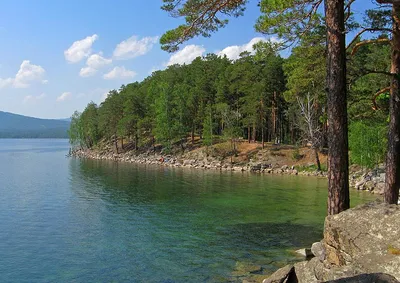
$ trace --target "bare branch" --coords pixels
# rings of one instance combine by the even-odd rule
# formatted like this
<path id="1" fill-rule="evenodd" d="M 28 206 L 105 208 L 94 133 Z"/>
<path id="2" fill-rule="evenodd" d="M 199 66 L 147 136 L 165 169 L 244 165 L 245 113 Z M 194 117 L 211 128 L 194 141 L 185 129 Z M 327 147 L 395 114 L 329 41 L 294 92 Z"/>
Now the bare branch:
<path id="1" fill-rule="evenodd" d="M 355 45 L 351 53 L 352 57 L 357 52 L 360 47 L 365 45 L 372 44 L 386 44 L 391 42 L 390 39 L 386 39 L 384 38 L 382 39 L 366 40 L 358 43 Z"/>
<path id="2" fill-rule="evenodd" d="M 345 21 L 346 23 L 349 18 L 350 18 L 351 14 L 351 5 L 357 0 L 350 0 L 347 5 L 346 5 L 344 9 L 347 13 L 346 18 L 345 16 Z"/>
<path id="3" fill-rule="evenodd" d="M 372 100 L 373 106 L 373 108 L 372 109 L 376 111 L 376 110 L 380 109 L 379 108 L 376 102 L 377 97 L 382 94 L 386 92 L 390 91 L 391 87 L 387 87 L 377 92 L 374 96 Z"/>
<path id="4" fill-rule="evenodd" d="M 391 34 L 392 30 L 390 29 L 380 29 L 368 28 L 364 28 L 364 29 L 357 33 L 353 39 L 348 45 L 346 49 L 349 49 L 360 36 L 366 32 L 390 32 Z"/>
<path id="5" fill-rule="evenodd" d="M 381 74 L 393 77 L 394 76 L 396 75 L 394 74 L 386 71 L 372 70 L 366 69 L 364 70 L 365 74 L 363 75 L 374 74 Z"/>

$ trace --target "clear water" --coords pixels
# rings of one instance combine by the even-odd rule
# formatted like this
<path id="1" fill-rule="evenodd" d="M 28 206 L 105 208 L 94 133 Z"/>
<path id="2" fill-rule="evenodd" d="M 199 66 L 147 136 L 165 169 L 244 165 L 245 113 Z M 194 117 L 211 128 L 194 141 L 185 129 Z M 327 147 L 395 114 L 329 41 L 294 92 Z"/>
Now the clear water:
<path id="1" fill-rule="evenodd" d="M 67 140 L 0 140 L 0 282 L 214 282 L 235 281 L 234 270 L 240 264 L 260 264 L 266 272 L 272 271 L 290 261 L 297 260 L 292 250 L 307 246 L 321 238 L 326 207 L 327 183 L 325 179 L 290 176 L 269 176 L 184 169 L 179 169 L 95 161 L 82 161 L 65 157 L 69 147 Z M 372 199 L 371 195 L 353 192 L 352 199 L 354 203 L 365 202 Z"/>

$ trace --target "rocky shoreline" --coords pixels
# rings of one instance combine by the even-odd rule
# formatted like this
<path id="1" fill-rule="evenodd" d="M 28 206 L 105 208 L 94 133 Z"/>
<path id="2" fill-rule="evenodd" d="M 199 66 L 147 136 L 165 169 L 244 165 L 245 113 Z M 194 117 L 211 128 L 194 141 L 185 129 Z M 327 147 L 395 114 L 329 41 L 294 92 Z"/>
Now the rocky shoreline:
<path id="1" fill-rule="evenodd" d="M 190 154 L 179 156 L 167 155 L 163 155 L 159 153 L 148 152 L 137 154 L 133 151 L 118 154 L 108 151 L 101 151 L 85 149 L 71 150 L 69 156 L 85 159 L 102 160 L 139 164 L 157 165 L 162 166 L 180 168 L 187 168 L 209 170 L 239 172 L 251 172 L 261 174 L 276 174 L 297 175 L 323 177 L 327 177 L 327 172 L 312 170 L 302 170 L 294 166 L 272 164 L 264 161 L 251 161 L 247 163 L 237 164 L 231 164 L 228 162 L 219 160 L 214 157 L 204 155 L 204 154 L 196 155 Z M 357 170 L 351 173 L 349 178 L 351 188 L 368 191 L 374 194 L 383 195 L 385 184 L 385 174 L 383 165 L 373 170 Z"/>
<path id="2" fill-rule="evenodd" d="M 254 161 L 242 164 L 231 164 L 228 162 L 220 161 L 212 157 L 190 158 L 184 156 L 180 157 L 169 155 L 156 154 L 147 152 L 148 153 L 135 154 L 134 152 L 118 153 L 120 154 L 90 150 L 85 150 L 80 149 L 71 151 L 70 156 L 78 158 L 98 160 L 106 160 L 118 162 L 122 162 L 140 164 L 161 165 L 159 166 L 191 168 L 196 169 L 214 170 L 240 172 L 247 172 L 275 174 L 301 175 L 327 177 L 327 172 L 319 171 L 298 171 L 295 166 L 290 166 L 286 165 L 280 166 L 266 162 Z"/>

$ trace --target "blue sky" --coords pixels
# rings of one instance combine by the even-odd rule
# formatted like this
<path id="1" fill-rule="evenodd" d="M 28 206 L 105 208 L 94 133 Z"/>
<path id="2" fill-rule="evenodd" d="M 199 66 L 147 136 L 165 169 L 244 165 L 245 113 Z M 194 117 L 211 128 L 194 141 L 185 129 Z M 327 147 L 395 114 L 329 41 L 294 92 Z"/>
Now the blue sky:
<path id="1" fill-rule="evenodd" d="M 74 110 L 82 110 L 91 101 L 99 103 L 104 99 L 104 95 L 111 89 L 117 89 L 123 84 L 135 81 L 140 81 L 155 70 L 165 68 L 168 64 L 179 63 L 188 63 L 197 56 L 213 52 L 222 52 L 233 59 L 242 51 L 247 50 L 258 40 L 267 40 L 263 35 L 255 32 L 253 26 L 259 14 L 256 0 L 250 0 L 244 17 L 231 20 L 229 25 L 209 38 L 196 38 L 181 47 L 181 51 L 175 54 L 169 54 L 161 50 L 157 39 L 166 31 L 178 25 L 181 20 L 172 18 L 160 8 L 162 0 L 115 0 L 111 1 L 77 0 L 62 1 L 46 0 L 0 0 L 0 110 L 31 116 L 45 118 L 63 118 L 71 116 Z M 368 7 L 372 7 L 371 0 L 357 0 L 355 10 L 359 12 Z"/>

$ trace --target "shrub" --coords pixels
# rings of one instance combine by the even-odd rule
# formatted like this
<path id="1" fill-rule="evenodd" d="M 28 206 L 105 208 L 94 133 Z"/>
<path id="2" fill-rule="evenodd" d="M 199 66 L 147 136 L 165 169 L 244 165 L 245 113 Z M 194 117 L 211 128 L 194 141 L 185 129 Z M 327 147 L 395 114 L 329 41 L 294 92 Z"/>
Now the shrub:
<path id="1" fill-rule="evenodd" d="M 363 121 L 358 121 L 351 124 L 349 128 L 349 140 L 350 158 L 352 163 L 360 165 L 368 168 L 372 168 L 378 164 L 384 161 L 386 150 L 387 140 L 386 136 L 387 130 L 387 126 L 380 124 L 369 124 Z"/>

